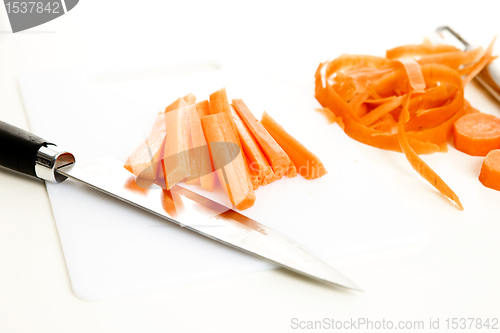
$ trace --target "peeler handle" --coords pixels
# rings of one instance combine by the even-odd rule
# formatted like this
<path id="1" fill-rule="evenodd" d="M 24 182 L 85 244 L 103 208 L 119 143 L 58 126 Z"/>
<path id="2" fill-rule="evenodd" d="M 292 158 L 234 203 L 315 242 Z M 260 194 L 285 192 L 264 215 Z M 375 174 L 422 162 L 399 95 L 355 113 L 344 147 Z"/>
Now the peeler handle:
<path id="1" fill-rule="evenodd" d="M 499 67 L 492 63 L 491 63 L 481 71 L 475 78 L 500 104 L 500 71 Z"/>
<path id="2" fill-rule="evenodd" d="M 59 183 L 67 178 L 56 172 L 57 168 L 75 163 L 74 156 L 70 153 L 58 150 L 55 145 L 33 134 L 4 122 L 0 120 L 0 165 L 9 169 L 37 178 L 57 183 Z"/>
<path id="3" fill-rule="evenodd" d="M 491 63 L 483 69 L 475 78 L 500 104 L 500 69 L 493 63 Z M 436 29 L 436 33 L 443 38 L 443 33 L 445 33 L 453 38 L 465 47 L 466 50 L 471 48 L 471 45 L 466 41 L 456 32 L 448 26 L 441 26 Z"/>

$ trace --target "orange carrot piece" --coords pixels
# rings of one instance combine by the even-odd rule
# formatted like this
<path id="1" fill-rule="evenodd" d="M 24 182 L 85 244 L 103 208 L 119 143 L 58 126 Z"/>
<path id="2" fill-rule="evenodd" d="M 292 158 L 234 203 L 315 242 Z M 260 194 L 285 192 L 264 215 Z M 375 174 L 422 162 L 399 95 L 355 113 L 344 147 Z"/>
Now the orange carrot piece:
<path id="1" fill-rule="evenodd" d="M 297 170 L 295 165 L 292 160 L 291 162 L 290 160 L 290 165 L 286 173 L 286 176 L 289 178 L 293 178 L 297 176 Z"/>
<path id="2" fill-rule="evenodd" d="M 232 159 L 228 164 L 224 165 L 233 155 L 235 145 L 238 145 L 238 141 L 237 133 L 233 128 L 227 113 L 217 113 L 202 118 L 202 124 L 207 141 L 209 145 L 210 152 L 216 171 L 219 181 L 226 194 L 237 209 L 243 210 L 249 208 L 254 205 L 255 199 L 255 195 L 252 184 L 245 165 L 244 155 L 239 146 L 236 146 L 239 150 L 236 158 Z M 219 143 L 228 143 L 226 146 Z"/>
<path id="3" fill-rule="evenodd" d="M 166 189 L 170 189 L 176 184 L 192 174 L 189 156 L 190 125 L 189 120 L 189 107 L 183 107 L 183 108 L 165 113 L 166 137 L 164 147 L 164 153 L 162 161 L 163 173 L 166 185 Z"/>
<path id="4" fill-rule="evenodd" d="M 403 100 L 403 96 L 400 96 L 389 100 L 385 103 L 380 105 L 362 117 L 361 118 L 361 123 L 368 126 L 389 113 L 395 109 L 400 106 Z"/>
<path id="5" fill-rule="evenodd" d="M 436 64 L 441 64 L 457 70 L 459 66 L 467 64 L 478 61 L 484 52 L 483 48 L 479 48 L 470 51 L 460 52 L 449 52 L 424 56 L 421 57 L 418 61 L 421 65 L 433 63 Z"/>
<path id="6" fill-rule="evenodd" d="M 149 179 L 154 180 L 157 176 L 163 154 L 163 149 L 166 130 L 164 118 L 164 114 L 160 113 L 157 117 L 152 129 L 148 137 L 128 158 L 124 166 L 126 169 L 137 177 L 143 179 Z"/>
<path id="7" fill-rule="evenodd" d="M 500 119 L 492 115 L 480 113 L 474 113 L 463 116 L 454 123 L 454 141 L 456 149 L 473 156 L 485 156 L 492 150 L 500 148 Z"/>
<path id="8" fill-rule="evenodd" d="M 379 105 L 384 104 L 390 101 L 391 101 L 397 97 L 395 96 L 388 96 L 390 97 L 374 99 L 369 99 L 365 100 L 365 103 L 370 104 L 374 104 Z"/>
<path id="9" fill-rule="evenodd" d="M 282 178 L 284 174 L 278 175 L 274 173 L 272 173 L 264 177 L 261 181 L 260 185 L 265 186 L 269 184 Z"/>
<path id="10" fill-rule="evenodd" d="M 410 57 L 418 55 L 423 55 L 439 53 L 444 52 L 459 52 L 460 50 L 455 47 L 447 45 L 439 45 L 423 44 L 418 45 L 406 45 L 397 47 L 386 51 L 386 58 L 390 59 L 394 59 L 404 57 Z"/>
<path id="11" fill-rule="evenodd" d="M 207 115 L 210 115 L 209 102 L 208 100 L 204 100 L 195 104 L 200 119 Z"/>
<path id="12" fill-rule="evenodd" d="M 317 108 L 314 110 L 320 113 L 324 116 L 328 123 L 328 124 L 332 124 L 336 122 L 336 117 L 334 113 L 330 110 L 327 108 Z"/>
<path id="13" fill-rule="evenodd" d="M 147 196 L 150 190 L 149 185 L 148 187 L 142 186 L 140 185 L 144 185 L 139 182 L 139 185 L 136 181 L 136 177 L 132 176 L 130 176 L 126 181 L 124 185 L 124 188 L 132 192 L 138 193 L 144 196 Z M 153 182 L 151 179 L 148 183 L 150 186 Z"/>
<path id="14" fill-rule="evenodd" d="M 248 159 L 249 165 L 250 170 L 257 174 L 258 178 L 261 179 L 271 173 L 272 169 L 267 160 L 264 154 L 253 136 L 250 131 L 239 116 L 231 106 L 231 112 L 233 120 L 236 126 L 242 147 L 245 154 Z"/>
<path id="15" fill-rule="evenodd" d="M 216 183 L 216 176 L 213 172 L 209 151 L 199 116 L 195 105 L 189 105 L 189 115 L 192 145 L 192 149 L 189 155 L 190 160 L 195 161 L 194 170 L 192 170 L 194 179 L 188 179 L 185 183 L 196 185 L 200 184 L 202 188 L 211 192 L 214 190 Z"/>
<path id="16" fill-rule="evenodd" d="M 403 59 L 398 59 L 399 62 L 403 64 L 407 74 L 409 81 L 410 85 L 413 89 L 413 92 L 417 93 L 419 92 L 423 92 L 426 86 L 426 85 L 420 66 L 416 61 L 412 59 L 405 58 Z"/>
<path id="17" fill-rule="evenodd" d="M 248 158 L 245 153 L 244 155 L 245 165 L 246 169 L 252 185 L 254 191 L 258 189 L 260 185 L 261 181 L 257 172 L 249 166 L 250 163 Z"/>
<path id="18" fill-rule="evenodd" d="M 297 140 L 285 131 L 286 130 L 265 112 L 264 111 L 261 121 L 262 124 L 283 149 L 284 149 L 297 169 L 297 173 L 298 173 L 307 179 L 312 179 L 319 178 L 327 174 L 326 169 L 319 158 L 311 152 Z"/>
<path id="19" fill-rule="evenodd" d="M 230 105 L 227 96 L 225 87 L 209 95 L 209 110 L 210 114 L 225 113 L 228 117 L 230 123 L 235 133 L 237 133 L 237 129 L 232 117 Z M 241 144 L 238 137 L 238 143 L 241 148 Z"/>
<path id="20" fill-rule="evenodd" d="M 484 55 L 483 56 L 474 66 L 463 81 L 463 86 L 465 86 L 478 74 L 487 66 L 492 59 L 492 54 L 493 48 L 496 38 L 495 36 L 494 38 L 488 47 Z"/>
<path id="21" fill-rule="evenodd" d="M 408 142 L 408 140 L 405 134 L 404 127 L 403 119 L 400 119 L 398 126 L 398 139 L 402 150 L 413 169 L 433 186 L 442 194 L 454 202 L 458 206 L 460 210 L 463 210 L 463 206 L 460 201 L 458 197 L 444 181 L 421 159 L 415 152 Z"/>
<path id="22" fill-rule="evenodd" d="M 190 119 L 189 120 L 190 128 L 188 144 L 188 149 L 187 153 L 189 158 L 190 168 L 190 172 L 191 176 L 187 177 L 180 182 L 184 182 L 188 185 L 201 185 L 199 177 L 200 173 L 201 160 L 199 158 L 199 151 L 194 149 L 193 145 L 192 130 Z M 190 114 L 188 118 L 191 118 Z"/>
<path id="23" fill-rule="evenodd" d="M 164 210 L 170 217 L 175 218 L 182 212 L 184 208 L 184 203 L 183 205 L 182 199 L 179 194 L 174 191 L 163 189 L 162 191 L 161 200 L 162 206 Z"/>
<path id="24" fill-rule="evenodd" d="M 262 150 L 271 166 L 276 177 L 281 178 L 287 170 L 290 163 L 290 159 L 286 153 L 275 140 L 261 123 L 256 118 L 241 99 L 234 99 L 232 101 L 235 109 L 250 131 Z"/>
<path id="25" fill-rule="evenodd" d="M 413 169 L 433 186 L 442 194 L 454 202 L 463 211 L 463 207 L 458 197 L 451 189 L 428 165 L 418 156 L 410 145 L 406 136 L 404 126 L 405 119 L 409 119 L 408 105 L 409 107 L 409 101 L 411 97 L 411 90 L 409 97 L 405 100 L 402 112 L 402 115 L 398 123 L 398 128 L 397 137 L 402 150 Z"/>
<path id="26" fill-rule="evenodd" d="M 417 155 L 430 153 L 447 151 L 447 144 L 453 135 L 455 122 L 463 116 L 479 113 L 465 101 L 463 87 L 489 63 L 494 59 L 492 55 L 493 41 L 485 52 L 481 48 L 463 52 L 451 46 L 432 45 L 428 40 L 421 45 L 407 45 L 387 51 L 385 58 L 351 55 L 343 55 L 329 62 L 320 63 L 315 74 L 315 96 L 325 110 L 331 110 L 337 119 L 342 119 L 344 132 L 352 138 L 363 143 L 383 149 L 404 152 L 412 167 L 442 193 L 462 207 L 455 194 Z M 353 101 L 357 104 L 368 92 L 368 97 L 357 107 L 353 105 Z M 500 147 L 497 143 L 486 150 Z M 468 75 L 463 81 L 460 75 Z M 396 103 L 399 98 L 400 105 L 390 103 Z"/>
<path id="27" fill-rule="evenodd" d="M 183 97 L 183 100 L 189 105 L 195 104 L 196 100 L 196 96 L 194 94 L 190 93 L 188 94 L 187 95 Z"/>
<path id="28" fill-rule="evenodd" d="M 480 173 L 479 179 L 482 184 L 487 187 L 495 190 L 500 191 L 500 150 L 496 149 L 489 152 L 483 162 Z"/>
<path id="29" fill-rule="evenodd" d="M 171 111 L 176 110 L 182 107 L 184 107 L 188 105 L 183 98 L 180 98 L 178 99 L 168 106 L 166 107 L 165 112 L 166 113 Z"/>

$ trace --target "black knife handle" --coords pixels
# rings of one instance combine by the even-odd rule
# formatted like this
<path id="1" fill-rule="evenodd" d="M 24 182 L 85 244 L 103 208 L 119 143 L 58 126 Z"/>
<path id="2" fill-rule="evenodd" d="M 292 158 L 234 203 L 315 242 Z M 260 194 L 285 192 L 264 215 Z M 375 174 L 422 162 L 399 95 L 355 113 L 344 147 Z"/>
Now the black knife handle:
<path id="1" fill-rule="evenodd" d="M 66 152 L 58 151 L 55 145 L 33 134 L 4 122 L 0 120 L 0 165 L 9 169 L 34 177 L 54 182 L 59 182 L 67 178 L 56 172 L 57 168 L 65 165 L 74 163 L 74 158 L 72 154 Z"/>

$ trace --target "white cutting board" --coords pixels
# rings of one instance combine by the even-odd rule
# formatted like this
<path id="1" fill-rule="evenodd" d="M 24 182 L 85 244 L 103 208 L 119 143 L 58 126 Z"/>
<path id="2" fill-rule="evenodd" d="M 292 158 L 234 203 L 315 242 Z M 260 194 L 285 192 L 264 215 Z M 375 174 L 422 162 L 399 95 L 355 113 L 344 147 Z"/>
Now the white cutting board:
<path id="1" fill-rule="evenodd" d="M 225 86 L 229 98 L 242 98 L 258 118 L 265 110 L 322 159 L 329 173 L 321 179 L 308 181 L 299 176 L 292 179 L 285 178 L 256 191 L 257 199 L 255 206 L 243 213 L 291 238 L 325 259 L 418 244 L 424 239 L 424 227 L 401 200 L 385 183 L 353 143 L 336 124 L 328 125 L 322 115 L 313 110 L 319 106 L 313 96 L 313 85 L 303 87 L 286 78 L 217 69 L 218 64 L 209 62 L 201 65 L 160 68 L 131 71 L 102 72 L 84 69 L 30 72 L 20 76 L 19 84 L 32 132 L 72 152 L 78 162 L 106 156 L 113 156 L 123 161 L 146 136 L 158 112 L 178 97 L 193 92 L 200 100 L 208 98 L 208 94 Z M 78 297 L 88 300 L 99 300 L 162 287 L 168 287 L 226 277 L 276 267 L 270 264 L 173 225 L 161 219 L 72 181 L 57 184 L 47 184 L 48 191 L 73 289 Z"/>

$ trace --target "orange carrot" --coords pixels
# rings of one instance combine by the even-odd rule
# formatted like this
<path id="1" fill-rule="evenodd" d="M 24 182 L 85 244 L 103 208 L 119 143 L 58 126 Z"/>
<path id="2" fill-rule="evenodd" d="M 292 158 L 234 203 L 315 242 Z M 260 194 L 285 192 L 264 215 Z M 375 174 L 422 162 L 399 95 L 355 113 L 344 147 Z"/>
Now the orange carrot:
<path id="1" fill-rule="evenodd" d="M 138 178 L 154 180 L 157 176 L 163 154 L 164 139 L 166 132 L 165 122 L 163 113 L 160 113 L 157 117 L 152 129 L 147 139 L 130 155 L 125 163 L 124 167 Z"/>
<path id="2" fill-rule="evenodd" d="M 438 45 L 423 44 L 419 45 L 406 45 L 394 48 L 386 51 L 386 58 L 390 59 L 394 59 L 404 57 L 410 57 L 418 55 L 423 55 L 439 53 L 446 52 L 459 52 L 460 50 L 455 47 L 447 45 Z"/>
<path id="3" fill-rule="evenodd" d="M 413 168 L 418 173 L 433 186 L 442 194 L 457 204 L 461 211 L 463 207 L 458 197 L 440 177 L 417 155 L 408 142 L 407 138 L 405 134 L 404 127 L 403 118 L 401 118 L 398 124 L 398 139 L 402 150 L 410 164 Z"/>
<path id="4" fill-rule="evenodd" d="M 490 44 L 482 58 L 478 61 L 467 75 L 463 82 L 464 87 L 465 86 L 478 74 L 488 65 L 488 63 L 492 61 L 492 54 L 493 48 L 496 38 L 496 36 Z"/>
<path id="5" fill-rule="evenodd" d="M 297 171 L 296 167 L 293 162 L 292 160 L 290 163 L 290 165 L 286 173 L 286 175 L 288 178 L 292 178 L 297 176 Z"/>
<path id="6" fill-rule="evenodd" d="M 188 157 L 195 162 L 194 169 L 192 171 L 194 179 L 188 179 L 185 183 L 195 185 L 200 184 L 202 188 L 211 192 L 214 190 L 216 183 L 216 178 L 215 173 L 213 173 L 209 152 L 199 116 L 195 105 L 189 105 L 189 111 L 190 127 L 191 133 L 192 149 Z"/>
<path id="7" fill-rule="evenodd" d="M 399 96 L 401 97 L 394 98 L 390 100 L 385 103 L 380 105 L 362 117 L 361 116 L 361 120 L 362 124 L 366 125 L 370 125 L 376 121 L 389 113 L 395 109 L 400 106 L 403 100 L 403 96 Z"/>
<path id="8" fill-rule="evenodd" d="M 311 152 L 297 140 L 285 131 L 283 127 L 279 124 L 264 111 L 261 121 L 262 124 L 283 149 L 284 149 L 297 169 L 297 173 L 298 173 L 307 179 L 312 179 L 319 178 L 327 174 L 327 172 L 324 166 L 318 157 Z"/>
<path id="9" fill-rule="evenodd" d="M 483 162 L 480 173 L 479 179 L 483 185 L 490 188 L 495 190 L 500 191 L 500 150 L 496 149 L 498 150 L 493 150 L 489 152 Z"/>
<path id="10" fill-rule="evenodd" d="M 271 166 L 276 177 L 280 178 L 284 175 L 288 168 L 290 163 L 290 158 L 265 128 L 255 117 L 241 99 L 232 100 L 235 109 L 250 131 L 262 150 Z"/>
<path id="11" fill-rule="evenodd" d="M 190 168 L 190 172 L 191 176 L 187 177 L 181 181 L 186 183 L 188 185 L 200 185 L 200 178 L 199 180 L 201 162 L 198 157 L 199 153 L 199 149 L 194 149 L 193 144 L 193 137 L 191 124 L 190 119 L 188 121 L 190 127 L 188 135 L 189 136 L 188 143 L 188 151 L 186 152 L 188 155 Z M 190 114 L 189 118 L 191 118 Z"/>
<path id="12" fill-rule="evenodd" d="M 477 156 L 485 156 L 492 150 L 500 148 L 500 119 L 492 115 L 480 113 L 474 113 L 463 116 L 454 123 L 454 139 L 455 147 L 459 150 L 470 155 Z"/>
<path id="13" fill-rule="evenodd" d="M 258 177 L 260 179 L 268 175 L 273 171 L 266 158 L 266 157 L 260 148 L 258 144 L 247 127 L 237 113 L 231 107 L 231 112 L 233 120 L 236 126 L 242 147 L 245 154 L 248 159 L 249 167 Z"/>
<path id="14" fill-rule="evenodd" d="M 387 59 L 368 58 L 364 56 L 341 56 L 334 60 L 320 65 L 316 72 L 316 98 L 324 108 L 328 108 L 334 113 L 336 118 L 342 117 L 345 133 L 359 141 L 379 148 L 403 152 L 414 169 L 444 195 L 454 201 L 459 208 L 463 208 L 456 195 L 429 166 L 418 157 L 417 153 L 430 153 L 447 150 L 447 143 L 453 134 L 453 124 L 462 116 L 476 112 L 463 98 L 463 86 L 458 67 L 478 60 L 481 49 L 468 52 L 463 52 L 451 47 L 432 46 L 429 42 L 418 46 L 405 46 L 387 51 Z M 350 100 L 366 91 L 370 97 L 363 102 L 368 106 L 366 115 L 361 108 L 354 109 Z M 412 59 L 401 59 L 401 57 L 419 57 L 420 64 Z M 377 72 L 381 73 L 374 77 L 365 74 Z M 396 64 L 402 62 L 404 69 Z"/>
<path id="15" fill-rule="evenodd" d="M 406 71 L 409 81 L 409 83 L 415 93 L 422 92 L 425 90 L 426 84 L 419 64 L 415 60 L 407 58 L 399 59 L 397 60 L 402 63 Z"/>
<path id="16" fill-rule="evenodd" d="M 164 210 L 169 216 L 173 218 L 177 218 L 179 214 L 183 211 L 184 205 L 180 196 L 177 192 L 164 189 L 162 191 L 161 200 L 162 206 Z"/>
<path id="17" fill-rule="evenodd" d="M 171 111 L 176 110 L 182 107 L 184 107 L 188 105 L 183 98 L 180 98 L 178 99 L 168 106 L 166 107 L 165 112 L 166 113 Z"/>
<path id="18" fill-rule="evenodd" d="M 209 102 L 208 100 L 204 100 L 195 104 L 200 119 L 204 117 L 205 116 L 210 114 L 209 107 Z"/>
<path id="19" fill-rule="evenodd" d="M 234 131 L 237 132 L 237 129 L 232 117 L 230 105 L 227 96 L 225 87 L 213 93 L 210 95 L 209 110 L 210 114 L 225 113 L 228 117 L 230 123 Z M 240 147 L 242 147 L 238 137 L 238 143 Z"/>
<path id="20" fill-rule="evenodd" d="M 188 94 L 187 95 L 183 97 L 183 100 L 189 105 L 195 104 L 196 98 L 196 96 L 194 94 L 190 93 Z"/>
<path id="21" fill-rule="evenodd" d="M 257 172 L 256 169 L 251 167 L 250 164 L 248 157 L 247 158 L 246 154 L 242 154 L 244 155 L 245 165 L 246 169 L 252 185 L 254 191 L 258 189 L 260 185 L 261 181 Z"/>
<path id="22" fill-rule="evenodd" d="M 237 133 L 232 126 L 229 117 L 225 112 L 215 114 L 207 116 L 202 118 L 202 123 L 205 135 L 209 146 L 210 152 L 219 181 L 228 197 L 236 208 L 242 210 L 249 208 L 255 203 L 255 195 L 252 184 L 248 175 L 243 154 L 239 147 Z M 238 150 L 236 158 L 232 158 L 236 149 Z"/>
<path id="23" fill-rule="evenodd" d="M 137 177 L 132 176 L 127 179 L 123 187 L 132 192 L 138 193 L 144 196 L 147 196 L 149 192 L 150 191 L 149 186 L 143 186 L 144 184 L 137 183 L 136 178 Z M 151 185 L 153 182 L 151 179 L 147 184 Z"/>
<path id="24" fill-rule="evenodd" d="M 189 107 L 187 106 L 176 110 L 165 113 L 166 134 L 164 148 L 164 153 L 162 161 L 163 173 L 166 185 L 166 189 L 170 189 L 176 184 L 192 174 L 189 156 L 190 125 L 189 120 Z"/>
<path id="25" fill-rule="evenodd" d="M 447 66 L 454 69 L 458 69 L 459 66 L 467 64 L 478 61 L 484 51 L 481 47 L 471 51 L 459 52 L 447 52 L 436 54 L 428 55 L 420 57 L 418 61 L 421 65 L 430 63 L 446 65 Z"/>

